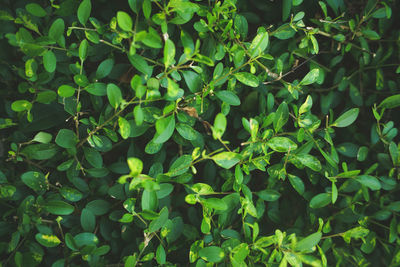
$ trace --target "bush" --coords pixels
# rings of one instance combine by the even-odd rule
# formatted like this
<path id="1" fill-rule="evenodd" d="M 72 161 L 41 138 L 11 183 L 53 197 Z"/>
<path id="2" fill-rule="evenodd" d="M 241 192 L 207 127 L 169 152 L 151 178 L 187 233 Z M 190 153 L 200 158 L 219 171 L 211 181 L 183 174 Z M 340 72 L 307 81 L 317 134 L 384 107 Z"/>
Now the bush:
<path id="1" fill-rule="evenodd" d="M 1 0 L 0 55 L 1 98 L 0 125 L 2 136 L 0 142 L 0 244 L 1 266 L 214 266 L 398 266 L 400 262 L 399 185 L 400 147 L 397 139 L 400 98 L 399 36 L 399 1 L 287 0 L 278 1 L 212 0 L 130 0 L 126 1 L 86 0 L 45 1 Z"/>

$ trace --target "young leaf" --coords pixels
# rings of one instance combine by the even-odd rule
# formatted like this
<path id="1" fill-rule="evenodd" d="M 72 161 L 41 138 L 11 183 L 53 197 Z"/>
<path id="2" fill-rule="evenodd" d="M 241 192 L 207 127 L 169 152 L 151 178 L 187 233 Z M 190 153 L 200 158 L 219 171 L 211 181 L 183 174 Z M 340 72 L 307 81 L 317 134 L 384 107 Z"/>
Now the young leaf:
<path id="1" fill-rule="evenodd" d="M 131 17 L 127 13 L 122 11 L 118 11 L 117 14 L 117 21 L 118 25 L 122 30 L 126 31 L 130 31 L 132 30 L 133 24 Z"/>
<path id="2" fill-rule="evenodd" d="M 359 112 L 359 108 L 354 108 L 349 110 L 343 114 L 338 118 L 335 121 L 331 126 L 340 127 L 346 127 L 350 125 L 357 119 Z"/>
<path id="3" fill-rule="evenodd" d="M 130 176 L 135 177 L 142 173 L 143 167 L 143 163 L 140 159 L 132 157 L 131 157 L 127 159 L 127 163 L 130 170 Z"/>
<path id="4" fill-rule="evenodd" d="M 131 130 L 130 124 L 129 123 L 125 118 L 121 117 L 119 117 L 118 120 L 118 122 L 120 130 L 121 137 L 124 139 L 126 139 L 130 136 Z"/>
<path id="5" fill-rule="evenodd" d="M 221 113 L 218 113 L 215 118 L 213 129 L 212 127 L 213 135 L 214 139 L 218 139 L 221 138 L 224 133 L 226 129 L 227 123 L 226 117 Z"/>

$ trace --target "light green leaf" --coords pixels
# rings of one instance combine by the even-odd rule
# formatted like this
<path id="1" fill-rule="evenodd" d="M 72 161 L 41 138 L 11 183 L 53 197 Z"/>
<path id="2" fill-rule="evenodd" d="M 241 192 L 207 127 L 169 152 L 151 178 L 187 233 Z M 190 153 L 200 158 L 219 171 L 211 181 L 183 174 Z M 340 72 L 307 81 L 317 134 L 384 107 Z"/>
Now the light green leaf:
<path id="1" fill-rule="evenodd" d="M 61 242 L 59 238 L 58 237 L 54 235 L 50 235 L 39 233 L 35 235 L 35 238 L 37 242 L 46 247 L 48 247 L 50 248 L 58 246 Z"/>
<path id="2" fill-rule="evenodd" d="M 267 47 L 269 42 L 269 39 L 268 32 L 265 31 L 265 32 L 258 33 L 251 43 L 249 50 L 251 58 L 257 57 L 258 56 L 262 54 Z"/>
<path id="3" fill-rule="evenodd" d="M 349 110 L 343 114 L 338 118 L 335 121 L 331 126 L 340 127 L 346 127 L 350 125 L 357 119 L 359 112 L 359 108 L 354 108 Z"/>
<path id="4" fill-rule="evenodd" d="M 213 159 L 215 163 L 221 167 L 227 169 L 229 169 L 238 163 L 239 163 L 242 158 L 240 154 L 232 152 L 222 152 L 213 156 L 212 157 L 212 161 Z"/>
<path id="5" fill-rule="evenodd" d="M 80 43 L 79 50 L 79 59 L 80 57 L 81 61 L 84 61 L 86 58 L 88 53 L 88 49 L 89 45 L 87 40 L 85 39 Z"/>
<path id="6" fill-rule="evenodd" d="M 57 18 L 52 24 L 49 30 L 49 37 L 56 41 L 58 41 L 61 36 L 63 36 L 65 28 L 65 26 L 64 22 L 62 18 Z"/>
<path id="7" fill-rule="evenodd" d="M 122 11 L 118 11 L 117 14 L 117 21 L 118 25 L 122 30 L 126 31 L 130 31 L 132 30 L 133 24 L 131 17 L 127 13 Z"/>
<path id="8" fill-rule="evenodd" d="M 209 198 L 201 200 L 201 203 L 206 207 L 211 209 L 223 211 L 223 210 L 227 210 L 228 208 L 227 204 L 221 199 L 217 198 Z"/>
<path id="9" fill-rule="evenodd" d="M 13 102 L 11 106 L 12 110 L 16 112 L 22 112 L 20 111 L 30 110 L 32 108 L 32 104 L 29 101 L 25 100 L 17 100 Z"/>
<path id="10" fill-rule="evenodd" d="M 122 101 L 122 94 L 120 88 L 116 85 L 112 83 L 111 83 L 107 85 L 107 96 L 111 106 L 115 109 L 117 109 L 121 103 Z"/>
<path id="11" fill-rule="evenodd" d="M 383 108 L 388 108 L 390 109 L 395 108 L 400 106 L 400 94 L 396 94 L 398 95 L 393 95 L 386 98 L 380 103 L 378 107 Z"/>
<path id="12" fill-rule="evenodd" d="M 89 0 L 83 0 L 80 4 L 78 8 L 77 14 L 78 18 L 78 19 L 82 25 L 85 25 L 90 15 L 92 6 L 91 5 L 91 1 Z"/>
<path id="13" fill-rule="evenodd" d="M 302 85 L 309 85 L 315 83 L 318 79 L 320 72 L 319 68 L 314 68 L 316 69 L 313 69 L 304 77 L 300 83 Z"/>
<path id="14" fill-rule="evenodd" d="M 48 133 L 44 132 L 38 132 L 32 140 L 33 141 L 38 142 L 44 144 L 45 144 L 49 143 L 52 139 L 52 135 Z"/>
<path id="15" fill-rule="evenodd" d="M 302 113 L 307 113 L 311 108 L 313 103 L 312 100 L 311 96 L 309 95 L 308 95 L 306 100 L 300 107 L 299 111 L 299 115 L 304 114 Z"/>
<path id="16" fill-rule="evenodd" d="M 154 139 L 154 143 L 158 144 L 165 143 L 172 135 L 174 131 L 175 127 L 175 119 L 174 115 L 170 115 L 170 116 L 157 120 L 155 127 L 156 127 L 156 132 L 157 132 Z"/>
<path id="17" fill-rule="evenodd" d="M 222 137 L 226 129 L 227 123 L 226 117 L 221 113 L 218 113 L 215 118 L 213 129 L 212 127 L 213 135 L 214 139 L 218 139 Z"/>
<path id="18" fill-rule="evenodd" d="M 173 42 L 169 39 L 168 38 L 165 42 L 164 51 L 164 62 L 165 68 L 167 68 L 171 65 L 173 64 L 175 55 L 175 46 Z"/>
<path id="19" fill-rule="evenodd" d="M 292 151 L 297 149 L 297 144 L 290 139 L 286 137 L 273 137 L 266 143 L 271 149 L 277 152 L 287 152 L 290 150 Z"/>
<path id="20" fill-rule="evenodd" d="M 143 163 L 140 159 L 132 157 L 130 157 L 127 159 L 127 163 L 130 170 L 130 176 L 135 177 L 142 173 L 143 167 Z"/>
<path id="21" fill-rule="evenodd" d="M 306 237 L 299 241 L 298 242 L 295 247 L 295 251 L 296 250 L 300 252 L 305 252 L 312 251 L 313 248 L 320 242 L 322 235 L 322 233 L 320 232 L 316 232 Z"/>
<path id="22" fill-rule="evenodd" d="M 238 81 L 239 80 L 242 83 L 248 86 L 254 87 L 258 87 L 259 83 L 259 82 L 258 78 L 254 75 L 250 73 L 246 72 L 237 72 L 239 73 L 235 73 L 234 75 Z"/>
<path id="23" fill-rule="evenodd" d="M 66 97 L 65 98 L 73 96 L 75 93 L 75 88 L 69 85 L 61 85 L 58 89 L 58 95 L 62 97 Z"/>
<path id="24" fill-rule="evenodd" d="M 37 17 L 44 17 L 48 14 L 47 13 L 39 4 L 34 3 L 30 3 L 26 5 L 25 8 L 29 13 Z"/>
<path id="25" fill-rule="evenodd" d="M 129 123 L 125 118 L 121 117 L 118 118 L 118 123 L 120 130 L 121 137 L 124 139 L 126 139 L 130 136 L 131 130 L 130 124 Z"/>

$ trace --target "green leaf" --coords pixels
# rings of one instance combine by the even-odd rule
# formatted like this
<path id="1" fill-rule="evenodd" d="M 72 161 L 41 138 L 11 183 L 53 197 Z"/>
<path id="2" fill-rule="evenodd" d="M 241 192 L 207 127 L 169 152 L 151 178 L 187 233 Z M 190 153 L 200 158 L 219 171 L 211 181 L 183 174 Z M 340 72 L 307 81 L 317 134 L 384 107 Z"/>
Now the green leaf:
<path id="1" fill-rule="evenodd" d="M 21 150 L 21 153 L 27 157 L 29 159 L 40 160 L 44 160 L 49 159 L 53 157 L 59 152 L 58 147 L 54 144 L 35 144 L 27 146 Z"/>
<path id="2" fill-rule="evenodd" d="M 218 113 L 215 118 L 213 129 L 212 127 L 213 135 L 214 139 L 218 139 L 222 137 L 226 129 L 227 123 L 226 117 L 221 113 Z"/>
<path id="3" fill-rule="evenodd" d="M 197 139 L 199 133 L 193 129 L 190 125 L 183 123 L 179 123 L 176 125 L 176 129 L 181 136 L 187 140 L 191 141 Z"/>
<path id="4" fill-rule="evenodd" d="M 297 144 L 290 139 L 286 137 L 273 137 L 266 143 L 271 149 L 277 152 L 287 152 L 290 150 L 292 151 L 297 149 Z"/>
<path id="5" fill-rule="evenodd" d="M 215 155 L 211 157 L 212 161 L 213 159 L 215 163 L 221 167 L 227 169 L 229 169 L 241 161 L 242 158 L 240 154 L 232 152 L 222 152 L 220 153 Z"/>
<path id="6" fill-rule="evenodd" d="M 91 202 L 87 203 L 86 208 L 90 210 L 94 215 L 99 216 L 106 214 L 110 209 L 111 207 L 110 203 L 106 201 L 101 199 L 96 199 L 98 200 L 89 201 Z"/>
<path id="7" fill-rule="evenodd" d="M 231 91 L 226 90 L 222 90 L 215 93 L 215 94 L 219 99 L 228 104 L 234 106 L 239 106 L 241 103 L 240 99 L 236 94 Z"/>
<path id="8" fill-rule="evenodd" d="M 160 211 L 159 217 L 151 222 L 149 226 L 149 233 L 151 233 L 159 230 L 163 226 L 164 226 L 166 222 L 168 219 L 169 214 L 168 209 L 169 208 L 165 207 Z"/>
<path id="9" fill-rule="evenodd" d="M 111 83 L 107 85 L 107 95 L 110 105 L 115 109 L 117 109 L 122 102 L 122 94 L 120 88 L 116 85 L 112 83 Z"/>
<path id="10" fill-rule="evenodd" d="M 46 247 L 50 248 L 58 246 L 61 242 L 59 238 L 55 235 L 50 235 L 39 233 L 35 235 L 35 238 L 38 243 Z"/>
<path id="11" fill-rule="evenodd" d="M 159 244 L 156 251 L 156 260 L 158 264 L 163 265 L 166 263 L 166 254 L 165 250 L 162 245 L 163 244 Z"/>
<path id="12" fill-rule="evenodd" d="M 37 17 L 44 17 L 48 14 L 47 13 L 39 4 L 34 3 L 30 3 L 26 5 L 25 8 L 29 13 Z"/>
<path id="13" fill-rule="evenodd" d="M 88 42 L 85 38 L 80 44 L 79 49 L 79 59 L 80 57 L 81 61 L 84 61 L 86 59 L 88 52 L 88 46 L 89 48 Z"/>
<path id="14" fill-rule="evenodd" d="M 174 115 L 170 115 L 170 116 L 157 120 L 155 127 L 156 127 L 156 132 L 157 132 L 153 141 L 157 144 L 165 143 L 172 135 L 174 131 L 175 127 L 175 119 Z"/>
<path id="15" fill-rule="evenodd" d="M 168 38 L 165 42 L 164 51 L 164 62 L 165 68 L 167 68 L 171 65 L 173 64 L 175 55 L 175 51 L 176 51 L 174 43 L 169 39 Z"/>
<path id="16" fill-rule="evenodd" d="M 365 29 L 361 31 L 363 35 L 364 36 L 369 39 L 372 40 L 379 40 L 380 38 L 379 34 L 373 30 L 369 29 Z"/>
<path id="17" fill-rule="evenodd" d="M 56 41 L 58 41 L 63 34 L 64 34 L 65 26 L 63 19 L 59 18 L 58 17 L 52 24 L 49 30 L 49 37 Z"/>
<path id="18" fill-rule="evenodd" d="M 127 159 L 127 163 L 130 170 L 130 176 L 135 177 L 142 173 L 143 167 L 143 163 L 140 159 L 132 157 L 130 157 Z"/>
<path id="19" fill-rule="evenodd" d="M 322 233 L 320 232 L 316 232 L 306 237 L 299 241 L 298 242 L 295 247 L 295 250 L 301 252 L 305 252 L 312 251 L 313 248 L 320 242 L 322 235 Z"/>
<path id="20" fill-rule="evenodd" d="M 51 142 L 52 138 L 52 135 L 48 133 L 44 132 L 38 132 L 32 140 L 33 141 L 38 142 L 43 144 L 47 144 L 47 143 Z"/>
<path id="21" fill-rule="evenodd" d="M 276 133 L 277 132 L 287 123 L 287 122 L 289 118 L 289 112 L 288 105 L 285 103 L 287 102 L 282 102 L 279 106 L 275 114 L 273 124 Z"/>
<path id="22" fill-rule="evenodd" d="M 74 148 L 78 141 L 76 136 L 74 132 L 72 130 L 66 129 L 61 129 L 58 133 L 55 140 L 56 144 L 64 148 Z"/>
<path id="23" fill-rule="evenodd" d="M 359 112 L 359 108 L 354 108 L 349 110 L 343 114 L 338 118 L 335 121 L 331 126 L 340 127 L 346 127 L 350 125 L 357 119 Z"/>
<path id="24" fill-rule="evenodd" d="M 46 71 L 51 73 L 55 71 L 56 67 L 57 60 L 54 53 L 50 50 L 48 50 L 43 56 L 43 64 Z"/>
<path id="25" fill-rule="evenodd" d="M 298 177 L 294 175 L 288 174 L 289 181 L 293 188 L 301 195 L 303 195 L 305 191 L 305 187 L 303 181 Z"/>
<path id="26" fill-rule="evenodd" d="M 171 177 L 180 175 L 186 173 L 190 166 L 191 166 L 192 160 L 192 156 L 190 155 L 182 155 L 173 162 L 167 174 L 167 175 L 171 176 Z"/>
<path id="27" fill-rule="evenodd" d="M 299 111 L 299 115 L 304 114 L 302 113 L 306 113 L 311 110 L 312 104 L 313 104 L 312 99 L 310 95 L 308 95 L 306 100 L 300 107 Z"/>
<path id="28" fill-rule="evenodd" d="M 62 97 L 66 97 L 65 98 L 73 96 L 75 93 L 75 88 L 69 85 L 61 85 L 58 89 L 58 95 Z"/>
<path id="29" fill-rule="evenodd" d="M 27 171 L 29 172 L 26 172 L 21 175 L 21 179 L 23 183 L 32 189 L 37 193 L 41 195 L 46 191 L 48 187 L 47 183 L 46 178 L 41 172 L 31 171 Z"/>
<path id="30" fill-rule="evenodd" d="M 130 31 L 132 30 L 133 24 L 131 17 L 127 13 L 122 11 L 118 11 L 117 14 L 117 21 L 118 25 L 122 30 L 126 31 Z"/>
<path id="31" fill-rule="evenodd" d="M 228 205 L 221 199 L 217 198 L 209 198 L 201 200 L 201 203 L 206 207 L 211 209 L 223 211 L 228 209 Z"/>
<path id="32" fill-rule="evenodd" d="M 46 210 L 48 212 L 55 215 L 68 215 L 74 212 L 74 206 L 71 205 L 63 201 L 55 200 L 51 200 L 46 203 L 44 207 Z"/>
<path id="33" fill-rule="evenodd" d="M 87 92 L 93 95 L 98 96 L 103 96 L 107 95 L 107 88 L 106 84 L 102 83 L 91 83 L 93 84 L 89 84 L 85 89 Z"/>
<path id="34" fill-rule="evenodd" d="M 356 176 L 355 180 L 374 191 L 380 190 L 381 188 L 381 184 L 377 178 L 369 175 L 361 175 L 357 177 Z"/>
<path id="35" fill-rule="evenodd" d="M 265 201 L 272 202 L 278 200 L 280 197 L 281 196 L 279 192 L 275 190 L 270 189 L 267 189 L 260 191 L 256 193 L 261 199 Z"/>
<path id="36" fill-rule="evenodd" d="M 321 193 L 313 197 L 310 201 L 309 206 L 314 209 L 321 208 L 326 206 L 330 204 L 331 202 L 331 194 L 327 193 Z"/>
<path id="37" fill-rule="evenodd" d="M 398 95 L 393 95 L 386 98 L 380 103 L 378 107 L 383 108 L 388 108 L 390 109 L 395 108 L 400 106 L 400 94 L 396 94 Z"/>
<path id="38" fill-rule="evenodd" d="M 121 117 L 118 118 L 118 123 L 120 130 L 121 137 L 124 139 L 126 139 L 130 136 L 131 130 L 130 124 L 129 123 L 125 118 Z"/>
<path id="39" fill-rule="evenodd" d="M 302 85 L 309 85 L 315 83 L 317 81 L 320 74 L 320 72 L 319 68 L 314 68 L 316 69 L 313 69 L 304 77 L 300 83 Z"/>
<path id="40" fill-rule="evenodd" d="M 113 68 L 114 64 L 114 60 L 112 59 L 107 59 L 103 61 L 102 61 L 98 67 L 96 72 L 96 76 L 99 80 L 100 79 L 107 77 L 111 72 Z"/>
<path id="41" fill-rule="evenodd" d="M 17 100 L 13 102 L 11 106 L 11 109 L 16 112 L 22 112 L 20 111 L 30 110 L 32 108 L 32 104 L 29 101 L 25 100 Z"/>
<path id="42" fill-rule="evenodd" d="M 143 13 L 146 19 L 149 19 L 151 14 L 151 8 L 152 10 L 151 4 L 151 0 L 144 0 L 142 5 L 143 11 Z"/>
<path id="43" fill-rule="evenodd" d="M 210 246 L 208 247 L 207 247 L 200 249 L 199 254 L 200 257 L 206 261 L 216 263 L 220 262 L 224 259 L 225 255 L 224 251 L 220 247 L 214 246 Z"/>
<path id="44" fill-rule="evenodd" d="M 72 202 L 76 202 L 82 199 L 83 195 L 81 192 L 74 188 L 69 187 L 67 186 L 63 186 L 63 187 L 59 189 L 61 196 L 67 200 Z"/>
<path id="45" fill-rule="evenodd" d="M 99 241 L 96 235 L 92 233 L 83 232 L 76 235 L 74 238 L 75 243 L 80 247 L 90 246 L 95 247 L 96 247 L 99 242 Z"/>
<path id="46" fill-rule="evenodd" d="M 294 0 L 283 0 L 282 3 L 282 21 L 286 21 L 289 17 L 292 5 L 292 1 Z"/>
<path id="47" fill-rule="evenodd" d="M 92 6 L 91 5 L 91 1 L 89 0 L 83 0 L 80 4 L 78 10 L 77 9 L 77 14 L 79 22 L 83 25 L 86 25 L 86 23 L 89 18 L 91 11 Z"/>
<path id="48" fill-rule="evenodd" d="M 182 71 L 182 74 L 187 85 L 190 91 L 190 92 L 194 93 L 199 91 L 201 88 L 202 83 L 201 76 L 198 74 L 192 71 Z"/>
<path id="49" fill-rule="evenodd" d="M 95 216 L 92 211 L 86 208 L 84 208 L 81 213 L 80 220 L 83 231 L 90 232 L 94 231 L 96 224 L 96 220 Z"/>
<path id="50" fill-rule="evenodd" d="M 321 170 L 322 168 L 321 164 L 319 160 L 313 156 L 308 154 L 303 154 L 296 154 L 295 156 L 297 160 L 298 160 L 304 165 L 317 172 Z"/>
<path id="51" fill-rule="evenodd" d="M 253 40 L 249 48 L 249 50 L 251 58 L 257 57 L 258 56 L 262 54 L 267 47 L 269 43 L 269 37 L 268 32 L 264 31 L 265 32 L 258 33 L 254 39 Z"/>
<path id="52" fill-rule="evenodd" d="M 246 72 L 237 72 L 239 73 L 235 73 L 234 75 L 238 81 L 239 80 L 242 83 L 248 86 L 253 87 L 258 87 L 259 83 L 259 82 L 258 78 L 254 75 L 250 73 Z"/>
<path id="53" fill-rule="evenodd" d="M 103 160 L 101 155 L 98 151 L 93 148 L 85 147 L 83 147 L 85 158 L 93 167 L 97 168 L 101 168 L 103 165 Z"/>
<path id="54" fill-rule="evenodd" d="M 131 63 L 136 69 L 144 74 L 148 75 L 148 77 L 150 77 L 152 73 L 152 67 L 149 66 L 146 61 L 143 57 L 137 54 L 133 54 L 135 55 L 128 55 L 128 58 Z"/>

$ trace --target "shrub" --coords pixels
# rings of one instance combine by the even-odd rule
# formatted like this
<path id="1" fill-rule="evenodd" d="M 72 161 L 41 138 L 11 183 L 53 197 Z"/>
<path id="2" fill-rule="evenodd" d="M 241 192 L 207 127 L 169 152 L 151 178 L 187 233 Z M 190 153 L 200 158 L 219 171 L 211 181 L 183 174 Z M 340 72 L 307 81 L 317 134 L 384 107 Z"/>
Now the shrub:
<path id="1" fill-rule="evenodd" d="M 396 266 L 400 264 L 399 233 L 399 144 L 396 140 L 400 102 L 399 85 L 399 3 L 393 0 L 346 1 L 340 0 L 309 1 L 295 0 L 270 1 L 218 0 L 130 0 L 126 1 L 84 0 L 46 1 L 2 0 L 0 15 L 1 76 L 0 145 L 0 244 L 1 266 L 214 266 L 368 266 Z"/>

